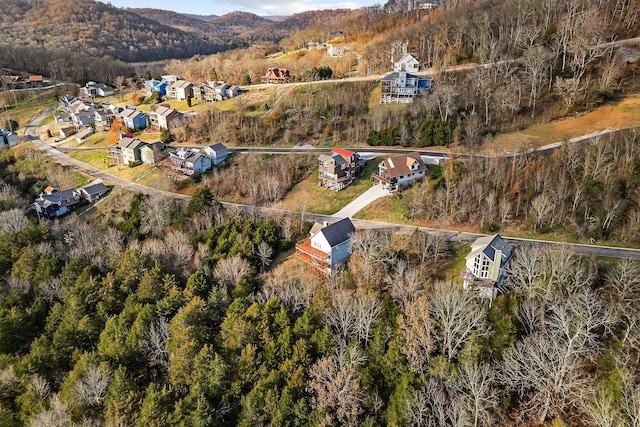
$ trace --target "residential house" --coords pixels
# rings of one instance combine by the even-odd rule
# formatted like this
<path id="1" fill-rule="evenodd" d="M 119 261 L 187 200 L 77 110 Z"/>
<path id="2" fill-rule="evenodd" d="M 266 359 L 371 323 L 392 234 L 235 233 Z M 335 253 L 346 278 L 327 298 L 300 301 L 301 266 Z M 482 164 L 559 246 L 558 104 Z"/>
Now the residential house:
<path id="1" fill-rule="evenodd" d="M 169 84 L 173 83 L 181 79 L 178 76 L 174 75 L 163 75 L 162 74 L 161 79 Z"/>
<path id="2" fill-rule="evenodd" d="M 108 157 L 109 157 L 115 160 L 121 160 L 122 163 L 126 165 L 134 164 L 137 162 L 141 162 L 141 148 L 147 144 L 139 140 L 129 137 L 124 137 L 111 147 Z M 121 153 L 118 156 L 117 152 Z"/>
<path id="3" fill-rule="evenodd" d="M 502 291 L 501 287 L 504 274 L 504 268 L 510 260 L 513 254 L 513 247 L 502 238 L 498 233 L 492 236 L 482 237 L 475 240 L 471 247 L 471 251 L 466 257 L 465 267 L 461 274 L 464 284 L 465 289 L 474 288 L 478 291 L 481 296 L 489 298 L 495 298 L 498 293 Z"/>
<path id="4" fill-rule="evenodd" d="M 343 42 L 344 41 L 337 41 L 334 40 L 327 42 L 327 54 L 331 57 L 337 58 L 338 57 L 343 57 L 345 53 L 345 46 Z"/>
<path id="5" fill-rule="evenodd" d="M 92 99 L 99 96 L 100 97 L 112 96 L 114 93 L 114 89 L 104 84 L 90 81 L 85 86 L 80 88 L 80 94 L 90 99 Z"/>
<path id="6" fill-rule="evenodd" d="M 61 129 L 60 128 L 59 133 L 62 138 L 66 138 L 76 133 L 77 131 L 75 127 L 65 127 Z"/>
<path id="7" fill-rule="evenodd" d="M 167 90 L 168 82 L 164 80 L 158 81 L 160 80 L 150 79 L 152 80 L 147 80 L 143 82 L 143 88 L 145 92 L 146 96 L 151 96 L 154 92 L 158 92 L 162 96 L 166 96 Z"/>
<path id="8" fill-rule="evenodd" d="M 176 110 L 164 105 L 160 105 L 153 111 L 148 113 L 150 127 L 157 129 L 164 129 L 171 130 L 181 126 L 184 122 L 184 115 Z"/>
<path id="9" fill-rule="evenodd" d="M 217 102 L 237 96 L 239 93 L 239 88 L 228 84 L 224 82 L 219 82 L 209 81 L 198 86 L 194 87 L 194 98 L 204 102 Z"/>
<path id="10" fill-rule="evenodd" d="M 353 182 L 359 172 L 365 163 L 358 153 L 348 150 L 334 147 L 331 152 L 331 155 L 323 155 L 319 156 L 319 180 L 318 185 L 331 189 L 335 191 L 340 191 Z"/>
<path id="11" fill-rule="evenodd" d="M 128 107 L 119 113 L 119 116 L 126 127 L 130 129 L 146 129 L 148 120 L 148 115 L 143 112 L 133 108 Z"/>
<path id="12" fill-rule="evenodd" d="M 95 108 L 90 110 L 82 110 L 71 114 L 71 120 L 73 124 L 76 128 L 86 127 L 95 124 Z"/>
<path id="13" fill-rule="evenodd" d="M 152 165 L 157 165 L 160 161 L 166 157 L 166 154 L 163 143 L 159 141 L 145 144 L 140 150 L 141 162 Z"/>
<path id="14" fill-rule="evenodd" d="M 240 87 L 239 87 L 235 85 L 227 85 L 224 92 L 226 96 L 227 99 L 235 97 L 239 95 L 240 93 Z"/>
<path id="15" fill-rule="evenodd" d="M 80 143 L 86 139 L 94 133 L 94 129 L 90 127 L 81 130 L 76 134 L 75 138 L 78 143 Z"/>
<path id="16" fill-rule="evenodd" d="M 197 150 L 186 150 L 183 148 L 175 153 L 170 153 L 170 160 L 172 164 L 172 169 L 180 172 L 186 175 L 203 174 L 212 168 L 212 158 L 202 154 Z"/>
<path id="17" fill-rule="evenodd" d="M 203 149 L 203 153 L 207 156 L 211 158 L 212 165 L 217 165 L 224 161 L 228 155 L 228 151 L 226 146 L 221 143 L 217 143 L 206 147 Z"/>
<path id="18" fill-rule="evenodd" d="M 61 112 L 59 113 L 54 115 L 54 119 L 56 124 L 70 123 L 71 121 L 71 114 L 67 112 Z"/>
<path id="19" fill-rule="evenodd" d="M 39 198 L 35 200 L 34 205 L 38 217 L 52 219 L 59 217 L 67 213 L 76 205 L 80 202 L 80 194 L 77 190 L 73 189 L 63 191 L 59 191 L 52 187 L 47 187 L 44 192 L 40 194 Z"/>
<path id="20" fill-rule="evenodd" d="M 97 200 L 108 193 L 112 189 L 101 183 L 95 183 L 88 186 L 84 187 L 80 189 L 80 197 L 81 197 L 91 203 Z"/>
<path id="21" fill-rule="evenodd" d="M 27 86 L 30 88 L 40 88 L 43 86 L 44 80 L 42 75 L 30 75 L 28 78 L 27 82 Z"/>
<path id="22" fill-rule="evenodd" d="M 393 65 L 393 71 L 398 72 L 405 71 L 410 73 L 419 71 L 419 62 L 416 55 L 411 53 L 402 53 L 402 54 L 391 55 L 391 61 Z"/>
<path id="23" fill-rule="evenodd" d="M 0 130 L 0 148 L 8 146 L 9 147 L 13 147 L 19 143 L 19 139 L 18 135 L 14 132 L 9 131 L 9 130 L 5 128 Z"/>
<path id="24" fill-rule="evenodd" d="M 425 177 L 427 168 L 419 153 L 414 152 L 409 154 L 395 156 L 385 160 L 379 164 L 379 170 L 378 174 L 372 174 L 371 178 L 375 185 L 379 183 L 385 188 L 391 191 L 395 191 L 403 187 L 411 185 L 414 181 Z"/>
<path id="25" fill-rule="evenodd" d="M 289 70 L 285 69 L 275 68 L 269 68 L 266 72 L 261 78 L 261 83 L 265 84 L 270 83 L 274 84 L 283 83 L 287 82 L 289 80 L 290 76 Z"/>
<path id="26" fill-rule="evenodd" d="M 194 84 L 188 81 L 184 80 L 178 80 L 169 84 L 167 89 L 167 93 L 166 95 L 168 99 L 180 101 L 185 101 L 189 97 L 193 97 L 193 88 Z"/>
<path id="27" fill-rule="evenodd" d="M 351 254 L 351 239 L 356 230 L 353 224 L 349 218 L 346 218 L 330 225 L 326 223 L 322 224 L 317 223 L 312 227 L 309 238 L 303 242 L 296 245 L 296 253 L 299 258 L 313 267 L 316 271 L 325 276 L 333 274 L 346 262 Z"/>
<path id="28" fill-rule="evenodd" d="M 68 110 L 72 115 L 83 111 L 93 111 L 95 108 L 94 104 L 88 102 L 83 100 L 77 99 L 76 99 L 69 104 L 68 104 L 67 108 Z"/>
<path id="29" fill-rule="evenodd" d="M 96 109 L 94 113 L 94 121 L 95 129 L 99 131 L 107 131 L 109 130 L 114 119 L 115 115 L 111 110 L 107 109 Z"/>
<path id="30" fill-rule="evenodd" d="M 412 103 L 414 98 L 418 95 L 419 90 L 430 90 L 433 82 L 431 78 L 427 77 L 422 77 L 411 74 L 404 71 L 400 71 L 391 73 L 382 78 L 381 85 L 381 103 Z"/>

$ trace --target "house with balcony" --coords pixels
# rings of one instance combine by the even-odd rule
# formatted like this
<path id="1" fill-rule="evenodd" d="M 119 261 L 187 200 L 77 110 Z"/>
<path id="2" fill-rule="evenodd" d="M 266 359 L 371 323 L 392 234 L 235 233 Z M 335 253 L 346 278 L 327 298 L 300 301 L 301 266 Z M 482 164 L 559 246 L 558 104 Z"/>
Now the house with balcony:
<path id="1" fill-rule="evenodd" d="M 494 298 L 504 290 L 501 287 L 504 275 L 504 269 L 510 260 L 513 254 L 513 247 L 502 238 L 498 233 L 492 236 L 482 237 L 475 240 L 471 247 L 471 251 L 466 257 L 465 267 L 461 274 L 464 284 L 465 289 L 476 289 L 480 295 L 487 298 Z"/>
<path id="2" fill-rule="evenodd" d="M 426 175 L 427 168 L 420 154 L 416 152 L 405 154 L 392 157 L 383 161 L 379 165 L 379 172 L 372 174 L 371 178 L 374 184 L 380 184 L 385 189 L 392 191 L 396 191 L 402 188 L 412 185 L 415 180 L 423 179 Z"/>
<path id="3" fill-rule="evenodd" d="M 174 153 L 170 153 L 170 160 L 172 169 L 181 173 L 184 175 L 190 176 L 198 174 L 202 174 L 208 171 L 212 168 L 212 158 L 202 154 L 197 149 L 187 150 L 182 148 Z"/>
<path id="4" fill-rule="evenodd" d="M 318 157 L 319 164 L 318 185 L 331 189 L 335 191 L 340 191 L 353 182 L 357 175 L 364 166 L 365 162 L 358 153 L 348 150 L 334 147 L 329 155 L 322 155 Z"/>
<path id="5" fill-rule="evenodd" d="M 151 128 L 172 130 L 183 125 L 185 119 L 183 114 L 167 105 L 159 105 L 155 110 L 148 113 L 149 123 Z"/>
<path id="6" fill-rule="evenodd" d="M 40 195 L 33 204 L 36 212 L 39 218 L 55 219 L 66 214 L 80 202 L 81 197 L 80 192 L 74 189 L 59 191 L 56 188 L 49 186 Z"/>
<path id="7" fill-rule="evenodd" d="M 184 80 L 176 80 L 168 85 L 166 97 L 171 100 L 181 101 L 185 101 L 189 97 L 193 97 L 193 90 L 194 84 L 188 81 Z"/>
<path id="8" fill-rule="evenodd" d="M 296 245 L 296 256 L 309 265 L 322 276 L 327 277 L 336 272 L 343 265 L 347 262 L 351 254 L 352 249 L 351 240 L 356 230 L 353 224 L 349 218 L 345 218 L 332 224 L 322 223 L 315 223 L 310 232 L 310 237 L 304 241 Z"/>
<path id="9" fill-rule="evenodd" d="M 110 150 L 107 156 L 112 162 L 126 164 L 124 165 L 138 164 L 142 161 L 141 154 L 141 149 L 148 144 L 140 140 L 129 137 L 122 137 L 117 143 L 110 146 Z"/>
<path id="10" fill-rule="evenodd" d="M 381 83 L 381 103 L 412 103 L 415 97 L 417 97 L 421 90 L 430 90 L 433 85 L 433 80 L 429 77 L 424 77 L 411 74 L 405 71 L 400 71 L 391 73 L 382 78 Z"/>

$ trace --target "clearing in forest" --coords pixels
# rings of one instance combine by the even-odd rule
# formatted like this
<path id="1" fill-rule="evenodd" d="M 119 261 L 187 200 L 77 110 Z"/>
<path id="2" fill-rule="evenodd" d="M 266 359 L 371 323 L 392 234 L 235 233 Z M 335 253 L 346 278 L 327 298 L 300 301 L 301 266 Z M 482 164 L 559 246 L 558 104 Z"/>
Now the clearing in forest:
<path id="1" fill-rule="evenodd" d="M 487 154 L 499 152 L 515 152 L 539 147 L 605 129 L 621 129 L 640 125 L 640 96 L 635 96 L 626 98 L 618 102 L 603 106 L 594 111 L 582 114 L 578 116 L 534 126 L 520 131 L 497 135 L 483 146 L 482 151 Z"/>

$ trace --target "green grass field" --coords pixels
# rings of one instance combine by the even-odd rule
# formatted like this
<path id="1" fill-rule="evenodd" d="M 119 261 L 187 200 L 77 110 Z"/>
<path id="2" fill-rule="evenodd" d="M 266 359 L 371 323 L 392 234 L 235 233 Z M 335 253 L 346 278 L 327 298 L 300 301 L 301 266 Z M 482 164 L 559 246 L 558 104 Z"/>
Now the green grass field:
<path id="1" fill-rule="evenodd" d="M 284 199 L 282 206 L 285 209 L 297 210 L 306 205 L 308 211 L 321 214 L 333 214 L 341 209 L 360 195 L 372 186 L 370 179 L 371 173 L 375 172 L 381 159 L 377 158 L 367 164 L 353 183 L 342 191 L 336 192 L 323 187 L 318 187 L 318 174 L 317 169 L 307 178 L 295 186 Z"/>

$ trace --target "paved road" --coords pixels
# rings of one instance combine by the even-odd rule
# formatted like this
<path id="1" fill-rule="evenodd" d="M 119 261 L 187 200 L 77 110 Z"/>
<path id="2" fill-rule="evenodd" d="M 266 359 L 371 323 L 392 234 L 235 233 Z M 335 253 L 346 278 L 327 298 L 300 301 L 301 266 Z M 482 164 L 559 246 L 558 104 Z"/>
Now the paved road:
<path id="1" fill-rule="evenodd" d="M 331 216 L 338 218 L 352 217 L 359 211 L 373 202 L 383 197 L 390 196 L 391 192 L 382 188 L 382 185 L 374 185 L 340 210 Z"/>

